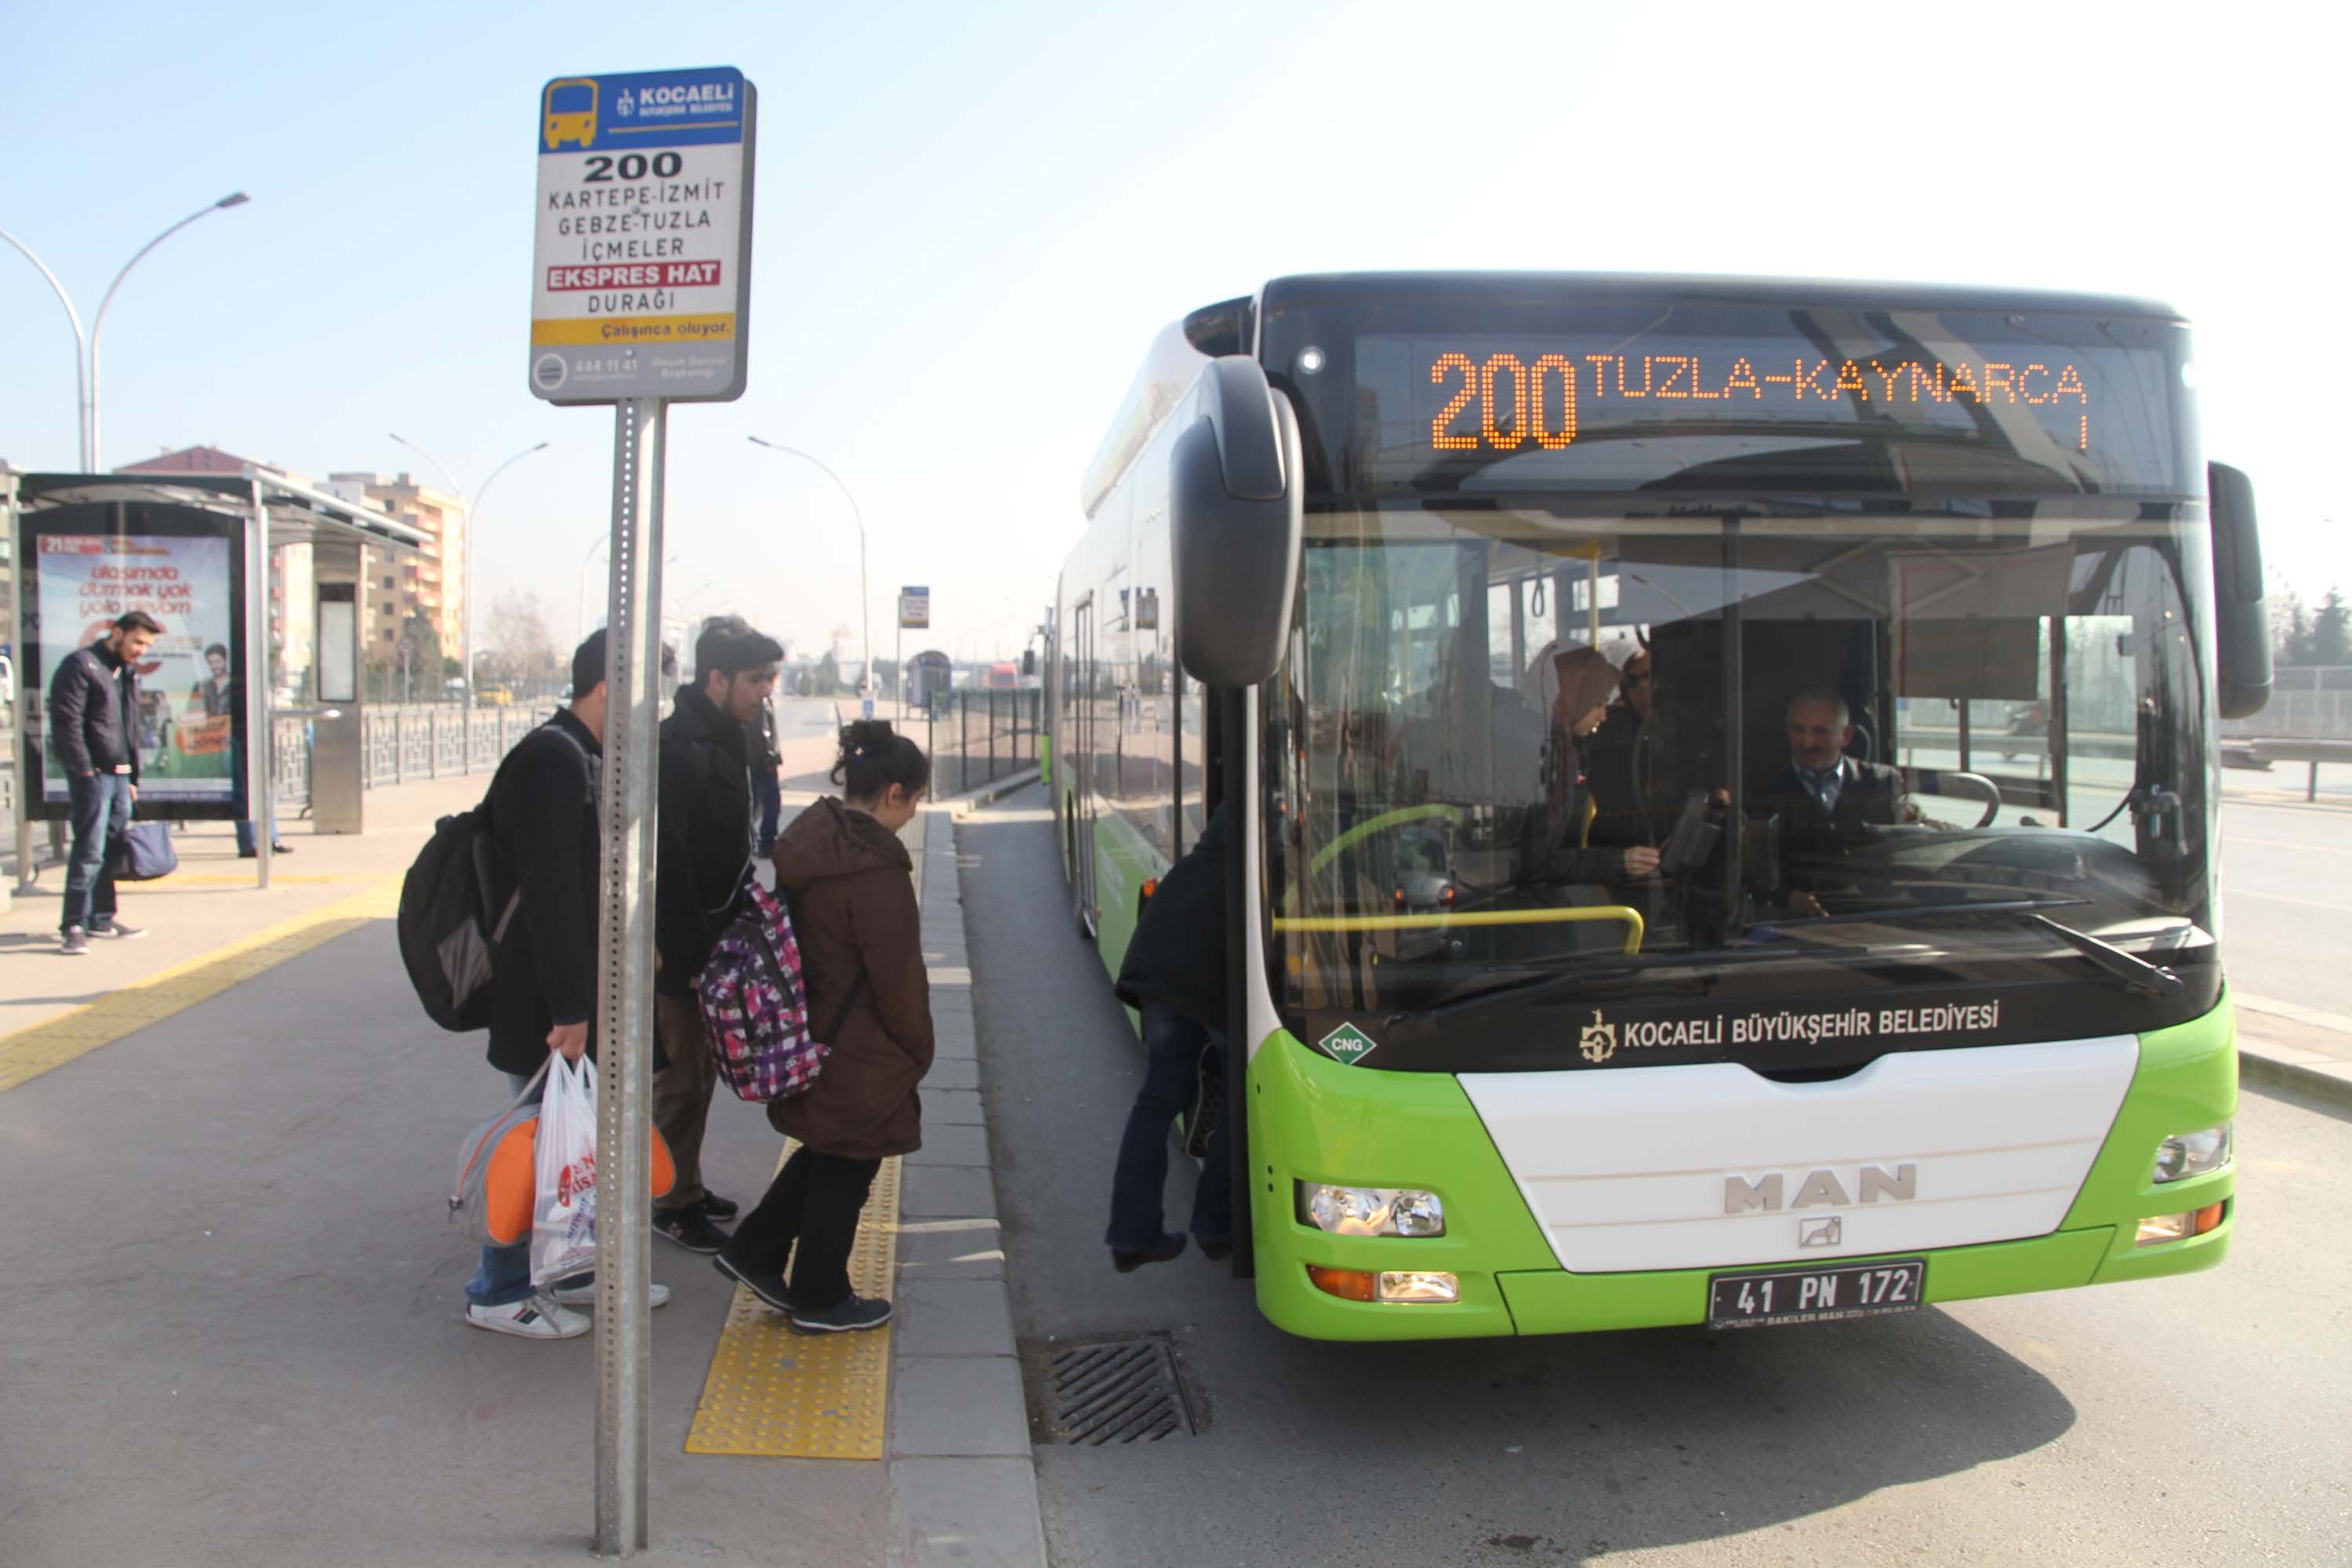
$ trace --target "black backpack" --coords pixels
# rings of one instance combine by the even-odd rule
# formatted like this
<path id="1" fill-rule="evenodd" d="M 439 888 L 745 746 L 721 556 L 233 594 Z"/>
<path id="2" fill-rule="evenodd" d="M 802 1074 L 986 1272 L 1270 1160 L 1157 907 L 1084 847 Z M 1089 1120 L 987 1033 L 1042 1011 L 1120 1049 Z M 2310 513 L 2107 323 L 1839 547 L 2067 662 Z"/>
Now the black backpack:
<path id="1" fill-rule="evenodd" d="M 404 878 L 396 919 L 397 940 L 411 982 L 428 1016 L 444 1029 L 462 1033 L 489 1026 L 494 952 L 520 908 L 520 888 L 499 908 L 493 894 L 489 808 L 487 797 L 480 807 L 441 818 Z"/>
<path id="2" fill-rule="evenodd" d="M 468 1032 L 488 1028 L 491 1021 L 491 984 L 497 952 L 520 909 L 522 889 L 515 889 L 502 902 L 495 895 L 489 802 L 488 795 L 475 809 L 441 818 L 404 878 L 396 917 L 396 933 L 403 961 L 425 1014 L 445 1030 Z M 568 732 L 554 730 L 579 755 L 590 779 L 589 800 L 595 805 L 593 776 L 584 749 Z"/>

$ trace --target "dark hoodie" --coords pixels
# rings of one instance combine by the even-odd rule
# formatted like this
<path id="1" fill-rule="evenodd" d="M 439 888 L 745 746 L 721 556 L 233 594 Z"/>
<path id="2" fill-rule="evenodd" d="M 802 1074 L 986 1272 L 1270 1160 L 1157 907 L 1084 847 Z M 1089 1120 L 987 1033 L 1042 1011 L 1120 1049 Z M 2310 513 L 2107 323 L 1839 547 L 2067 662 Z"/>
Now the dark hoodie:
<path id="1" fill-rule="evenodd" d="M 870 816 L 825 796 L 798 816 L 778 838 L 773 855 L 779 885 L 791 893 L 794 929 L 803 959 L 813 1029 L 833 1032 L 822 1072 L 806 1092 L 768 1105 L 771 1124 L 817 1152 L 856 1160 L 910 1153 L 921 1146 L 918 1085 L 932 1063 L 934 1043 L 909 853 L 898 838 Z"/>

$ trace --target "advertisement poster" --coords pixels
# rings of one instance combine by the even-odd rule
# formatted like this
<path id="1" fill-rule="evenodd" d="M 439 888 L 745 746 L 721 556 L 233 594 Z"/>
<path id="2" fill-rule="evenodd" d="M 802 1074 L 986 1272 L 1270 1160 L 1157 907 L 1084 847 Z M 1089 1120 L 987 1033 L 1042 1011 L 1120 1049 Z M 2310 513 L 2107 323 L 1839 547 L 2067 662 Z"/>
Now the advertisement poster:
<path id="1" fill-rule="evenodd" d="M 231 541 L 225 537 L 41 532 L 33 539 L 44 684 L 53 678 L 58 658 L 107 636 L 117 616 L 142 609 L 164 627 L 138 667 L 140 700 L 137 721 L 141 805 L 229 805 L 237 795 L 236 736 L 243 689 L 233 666 L 236 624 Z M 45 800 L 62 805 L 68 798 L 65 778 L 51 745 L 42 748 Z"/>

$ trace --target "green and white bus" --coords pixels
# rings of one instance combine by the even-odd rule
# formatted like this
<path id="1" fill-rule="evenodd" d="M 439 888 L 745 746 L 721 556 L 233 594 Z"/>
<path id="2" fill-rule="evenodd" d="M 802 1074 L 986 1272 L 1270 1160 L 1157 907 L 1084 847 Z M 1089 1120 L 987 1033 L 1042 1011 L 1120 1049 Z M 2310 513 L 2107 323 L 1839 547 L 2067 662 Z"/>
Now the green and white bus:
<path id="1" fill-rule="evenodd" d="M 1113 973 L 1155 880 L 1221 807 L 1227 815 L 1233 1019 L 1217 1066 L 1236 1173 L 1236 1265 L 1278 1326 L 1313 1338 L 1390 1339 L 1805 1321 L 2211 1268 L 2230 1246 L 2238 1063 L 2219 949 L 2217 718 L 2260 709 L 2270 674 L 2251 487 L 2200 453 L 2189 331 L 2175 311 L 2134 300 L 1894 285 L 1574 275 L 1394 274 L 1291 277 L 1187 316 L 1157 341 L 1083 483 L 1087 529 L 1060 575 L 1049 681 L 1055 803 L 1076 922 Z"/>

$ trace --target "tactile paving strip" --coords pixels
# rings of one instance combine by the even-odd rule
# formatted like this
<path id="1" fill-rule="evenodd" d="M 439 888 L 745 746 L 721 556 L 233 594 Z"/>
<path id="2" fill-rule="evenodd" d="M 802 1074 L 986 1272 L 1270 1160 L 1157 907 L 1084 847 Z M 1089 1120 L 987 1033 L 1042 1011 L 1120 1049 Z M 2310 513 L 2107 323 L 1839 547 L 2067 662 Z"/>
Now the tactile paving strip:
<path id="1" fill-rule="evenodd" d="M 877 1460 L 884 1457 L 891 1327 L 858 1333 L 801 1335 L 791 1332 L 785 1318 L 738 1286 L 684 1449 L 691 1454 Z M 894 1270 L 901 1161 L 884 1161 L 860 1222 L 849 1266 L 853 1289 L 860 1296 L 889 1296 Z"/>
<path id="2" fill-rule="evenodd" d="M 5 1092 L 37 1076 L 217 994 L 282 963 L 397 911 L 398 882 L 385 878 L 376 888 L 232 943 L 104 996 L 88 1005 L 0 1038 L 0 1092 Z"/>

